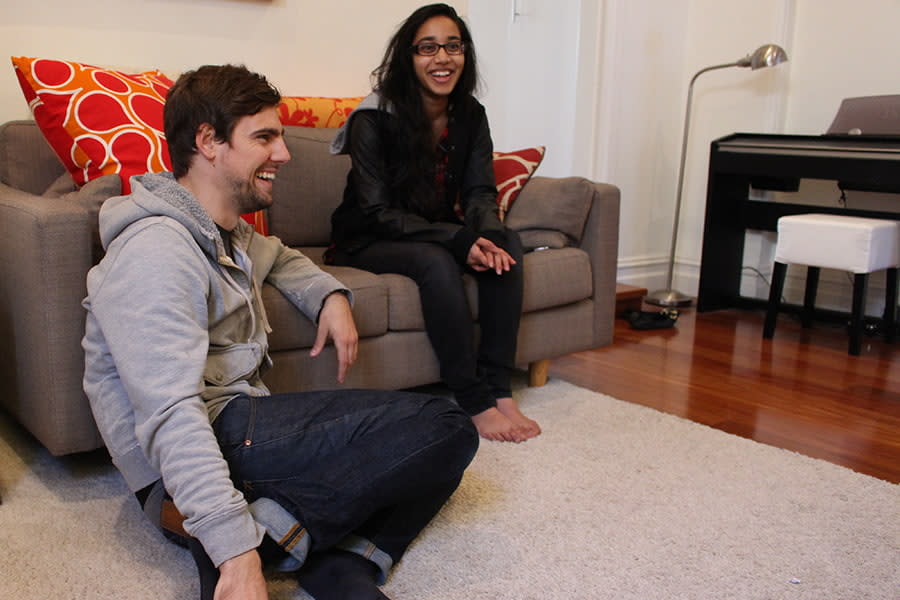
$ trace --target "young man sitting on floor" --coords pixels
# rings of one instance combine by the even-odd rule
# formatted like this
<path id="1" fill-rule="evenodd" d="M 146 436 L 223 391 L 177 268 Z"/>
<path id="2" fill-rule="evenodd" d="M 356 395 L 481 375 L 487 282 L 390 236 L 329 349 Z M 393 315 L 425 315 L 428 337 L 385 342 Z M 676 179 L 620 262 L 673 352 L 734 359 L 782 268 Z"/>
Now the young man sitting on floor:
<path id="1" fill-rule="evenodd" d="M 269 365 L 266 315 L 259 290 L 265 281 L 276 287 L 319 326 L 313 356 L 331 339 L 338 355 L 338 380 L 342 382 L 357 353 L 357 334 L 350 310 L 351 292 L 297 251 L 255 232 L 239 215 L 268 207 L 279 167 L 290 159 L 276 108 L 281 97 L 263 76 L 235 66 L 206 66 L 182 75 L 168 94 L 163 120 L 174 172 L 133 177 L 131 194 L 106 201 L 99 220 L 105 257 L 88 275 L 84 386 L 106 445 L 129 486 L 145 501 L 164 486 L 185 518 L 184 529 L 200 542 L 219 573 L 216 600 L 267 598 L 260 551 L 273 555 L 282 566 L 297 567 L 299 584 L 316 599 L 385 599 L 378 587 L 409 544 L 453 493 L 476 450 L 478 437 L 469 417 L 448 399 L 398 392 L 358 390 L 270 394 L 261 377 Z"/>

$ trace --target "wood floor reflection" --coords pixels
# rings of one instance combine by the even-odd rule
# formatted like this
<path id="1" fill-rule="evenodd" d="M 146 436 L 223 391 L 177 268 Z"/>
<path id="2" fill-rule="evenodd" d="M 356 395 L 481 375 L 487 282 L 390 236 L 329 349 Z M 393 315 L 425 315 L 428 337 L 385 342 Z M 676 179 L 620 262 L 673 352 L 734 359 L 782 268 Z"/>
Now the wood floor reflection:
<path id="1" fill-rule="evenodd" d="M 549 375 L 627 401 L 651 407 L 757 441 L 822 459 L 895 483 L 900 483 L 900 341 L 888 345 L 879 337 L 864 337 L 861 357 L 847 355 L 847 335 L 841 327 L 825 323 L 805 331 L 791 316 L 780 316 L 774 340 L 762 340 L 762 311 L 730 310 L 701 313 L 686 308 L 673 330 L 633 331 L 625 320 L 616 320 L 615 343 L 610 347 L 578 353 L 552 360 Z"/>

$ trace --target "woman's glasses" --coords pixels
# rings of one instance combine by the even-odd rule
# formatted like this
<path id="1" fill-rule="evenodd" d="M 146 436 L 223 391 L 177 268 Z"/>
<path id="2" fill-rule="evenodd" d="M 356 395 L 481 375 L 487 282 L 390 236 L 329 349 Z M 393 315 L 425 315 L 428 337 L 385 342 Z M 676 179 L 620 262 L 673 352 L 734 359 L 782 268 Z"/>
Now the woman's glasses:
<path id="1" fill-rule="evenodd" d="M 465 43 L 461 41 L 451 41 L 444 44 L 439 44 L 435 42 L 425 41 L 412 46 L 413 51 L 417 54 L 423 56 L 433 56 L 437 54 L 442 47 L 448 55 L 456 55 L 463 54 L 465 50 Z"/>

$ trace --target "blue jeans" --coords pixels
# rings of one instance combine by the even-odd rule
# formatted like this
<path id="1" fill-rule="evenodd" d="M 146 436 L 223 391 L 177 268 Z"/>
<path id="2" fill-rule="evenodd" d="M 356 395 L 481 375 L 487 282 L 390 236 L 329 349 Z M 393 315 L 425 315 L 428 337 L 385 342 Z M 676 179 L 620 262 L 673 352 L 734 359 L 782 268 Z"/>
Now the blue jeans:
<path id="1" fill-rule="evenodd" d="M 452 400 L 413 393 L 372 390 L 338 390 L 284 394 L 262 397 L 239 396 L 231 401 L 212 424 L 237 488 L 244 493 L 249 503 L 262 497 L 274 501 L 294 517 L 299 525 L 292 535 L 301 536 L 311 552 L 337 547 L 356 552 L 378 564 L 383 577 L 456 489 L 478 446 L 478 437 L 470 418 Z"/>

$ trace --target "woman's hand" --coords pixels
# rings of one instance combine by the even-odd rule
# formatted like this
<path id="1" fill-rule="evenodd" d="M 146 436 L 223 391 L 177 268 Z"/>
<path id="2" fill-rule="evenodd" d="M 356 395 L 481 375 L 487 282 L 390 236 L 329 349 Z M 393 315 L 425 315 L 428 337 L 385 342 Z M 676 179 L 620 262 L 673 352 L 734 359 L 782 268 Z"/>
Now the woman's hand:
<path id="1" fill-rule="evenodd" d="M 516 262 L 506 251 L 499 247 L 489 240 L 483 237 L 479 237 L 471 247 L 467 257 L 467 265 L 474 270 L 481 272 L 489 270 L 493 270 L 499 275 L 509 270 Z"/>

